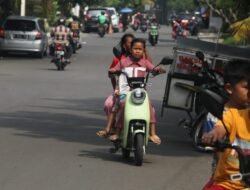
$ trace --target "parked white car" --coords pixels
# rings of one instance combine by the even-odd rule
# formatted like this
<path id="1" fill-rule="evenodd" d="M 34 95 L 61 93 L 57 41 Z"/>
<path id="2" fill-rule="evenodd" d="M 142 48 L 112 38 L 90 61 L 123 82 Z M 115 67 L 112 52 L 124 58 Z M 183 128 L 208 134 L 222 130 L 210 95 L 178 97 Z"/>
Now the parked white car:
<path id="1" fill-rule="evenodd" d="M 108 13 L 111 18 L 112 25 L 114 33 L 115 32 L 119 32 L 119 17 L 117 12 L 115 8 L 113 7 L 104 7 L 107 9 Z"/>

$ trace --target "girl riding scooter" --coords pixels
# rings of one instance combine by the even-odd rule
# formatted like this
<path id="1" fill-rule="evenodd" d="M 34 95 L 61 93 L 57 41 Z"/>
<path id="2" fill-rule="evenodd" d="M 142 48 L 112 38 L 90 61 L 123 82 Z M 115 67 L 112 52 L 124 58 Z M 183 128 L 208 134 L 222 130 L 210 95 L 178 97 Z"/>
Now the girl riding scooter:
<path id="1" fill-rule="evenodd" d="M 134 39 L 131 44 L 131 56 L 124 59 L 112 69 L 109 69 L 110 73 L 120 71 L 126 72 L 128 76 L 135 77 L 143 77 L 147 71 L 151 71 L 154 69 L 154 65 L 150 62 L 147 60 L 143 58 L 145 51 L 145 40 L 141 39 Z M 119 92 L 120 94 L 120 104 L 119 102 L 120 111 L 118 115 L 118 121 L 117 121 L 115 134 L 110 136 L 110 140 L 114 141 L 118 139 L 122 128 L 124 111 L 124 100 L 126 99 L 121 97 L 126 97 L 126 90 L 122 91 L 124 92 Z M 150 103 L 150 134 L 149 139 L 156 144 L 160 144 L 161 142 L 160 138 L 156 135 L 155 126 L 155 115 L 153 106 Z M 159 73 L 164 73 L 165 71 L 164 69 L 160 68 L 156 68 L 155 71 Z"/>

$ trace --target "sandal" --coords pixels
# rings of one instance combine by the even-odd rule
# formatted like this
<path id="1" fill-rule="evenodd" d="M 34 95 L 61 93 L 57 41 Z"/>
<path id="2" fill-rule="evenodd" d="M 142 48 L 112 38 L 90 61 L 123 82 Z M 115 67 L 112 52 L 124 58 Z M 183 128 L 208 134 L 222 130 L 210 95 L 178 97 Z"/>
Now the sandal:
<path id="1" fill-rule="evenodd" d="M 112 134 L 114 135 L 109 136 L 109 140 L 111 141 L 115 141 L 119 139 L 119 136 L 116 134 Z"/>
<path id="2" fill-rule="evenodd" d="M 151 135 L 153 136 L 149 136 L 149 140 L 153 142 L 154 144 L 159 145 L 161 144 L 161 139 L 156 135 Z"/>
<path id="3" fill-rule="evenodd" d="M 105 130 L 101 130 L 96 133 L 97 136 L 106 138 L 109 134 L 109 132 Z"/>

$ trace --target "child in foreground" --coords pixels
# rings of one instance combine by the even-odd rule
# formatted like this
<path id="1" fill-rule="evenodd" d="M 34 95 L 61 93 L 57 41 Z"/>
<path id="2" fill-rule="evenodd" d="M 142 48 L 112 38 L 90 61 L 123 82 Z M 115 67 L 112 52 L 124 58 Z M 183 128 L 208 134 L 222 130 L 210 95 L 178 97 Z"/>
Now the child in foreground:
<path id="1" fill-rule="evenodd" d="M 208 144 L 212 144 L 218 140 L 221 140 L 228 137 L 230 143 L 236 145 L 240 146 L 244 152 L 250 152 L 250 111 L 249 107 L 250 103 L 250 71 L 249 66 L 244 69 L 245 75 L 245 79 L 242 80 L 234 85 L 226 84 L 225 88 L 226 88 L 229 93 L 231 102 L 227 110 L 223 115 L 223 121 L 225 124 L 225 128 L 222 121 L 218 121 L 210 132 L 206 133 L 202 136 L 202 142 Z M 235 151 L 231 149 L 225 149 L 224 152 L 219 153 L 217 162 L 216 167 L 211 180 L 209 184 L 207 184 L 202 190 L 240 190 L 245 188 L 244 182 L 240 181 L 234 181 L 230 180 L 230 174 L 239 173 L 239 162 L 238 157 Z M 232 79 L 238 80 L 237 75 L 231 74 L 230 78 Z M 247 64 L 250 65 L 250 63 Z"/>
<path id="2" fill-rule="evenodd" d="M 242 110 L 240 109 L 246 109 L 248 106 L 248 97 L 247 95 L 248 91 L 247 86 L 249 74 L 249 69 L 250 65 L 249 62 L 248 62 L 241 60 L 235 60 L 228 62 L 224 68 L 223 76 L 224 80 L 224 87 L 228 95 L 228 99 L 224 106 L 224 112 L 231 108 Z M 212 165 L 212 176 L 208 183 L 203 187 L 203 190 L 209 190 L 210 188 L 213 184 L 213 177 L 216 167 L 220 153 L 216 151 L 214 154 Z M 218 121 L 219 120 L 210 113 L 208 114 L 207 120 L 204 126 L 204 132 L 208 133 L 208 132 L 212 130 Z"/>

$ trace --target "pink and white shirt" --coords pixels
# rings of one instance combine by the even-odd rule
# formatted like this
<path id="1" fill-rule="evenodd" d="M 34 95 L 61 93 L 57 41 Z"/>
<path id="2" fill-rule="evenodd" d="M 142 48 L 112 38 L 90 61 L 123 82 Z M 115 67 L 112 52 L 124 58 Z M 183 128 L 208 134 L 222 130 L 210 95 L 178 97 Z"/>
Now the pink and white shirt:
<path id="1" fill-rule="evenodd" d="M 114 67 L 113 68 L 114 70 L 119 71 L 125 72 L 128 76 L 129 77 L 145 77 L 146 73 L 153 70 L 155 66 L 150 62 L 146 59 L 143 58 L 138 61 L 132 61 L 134 60 L 130 57 L 128 57 L 123 59 Z M 122 75 L 120 75 L 119 80 L 119 86 L 118 86 L 120 94 L 123 94 L 129 91 L 130 89 L 127 83 L 127 81 L 126 76 Z"/>

